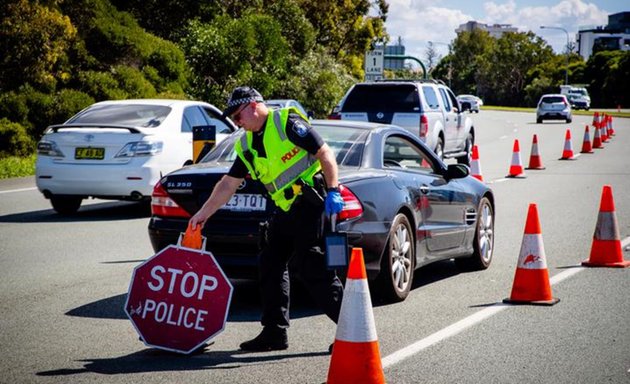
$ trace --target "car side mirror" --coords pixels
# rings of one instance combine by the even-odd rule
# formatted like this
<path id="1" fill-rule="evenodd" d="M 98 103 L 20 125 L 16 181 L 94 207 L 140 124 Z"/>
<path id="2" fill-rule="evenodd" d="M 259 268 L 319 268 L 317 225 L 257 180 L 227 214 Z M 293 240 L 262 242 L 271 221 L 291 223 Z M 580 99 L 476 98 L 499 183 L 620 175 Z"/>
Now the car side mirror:
<path id="1" fill-rule="evenodd" d="M 446 175 L 445 176 L 447 180 L 464 178 L 468 176 L 470 173 L 470 168 L 467 166 L 463 164 L 449 164 L 446 171 Z"/>

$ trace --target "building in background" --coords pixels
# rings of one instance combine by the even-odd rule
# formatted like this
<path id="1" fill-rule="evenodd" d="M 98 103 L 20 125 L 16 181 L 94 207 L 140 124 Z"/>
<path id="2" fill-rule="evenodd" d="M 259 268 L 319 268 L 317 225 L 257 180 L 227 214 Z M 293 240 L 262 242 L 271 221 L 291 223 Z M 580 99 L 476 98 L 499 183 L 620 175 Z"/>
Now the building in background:
<path id="1" fill-rule="evenodd" d="M 481 23 L 474 21 L 470 21 L 460 25 L 455 31 L 456 33 L 467 32 L 471 32 L 476 29 L 487 31 L 491 37 L 496 38 L 500 38 L 503 33 L 510 32 L 518 32 L 518 29 L 516 27 L 512 27 L 511 24 L 492 24 L 492 25 Z"/>
<path id="2" fill-rule="evenodd" d="M 580 27 L 577 36 L 577 46 L 578 52 L 586 61 L 594 52 L 605 50 L 621 50 L 626 51 L 630 50 L 630 12 L 622 12 L 608 15 L 608 23 L 606 26 L 590 27 Z"/>

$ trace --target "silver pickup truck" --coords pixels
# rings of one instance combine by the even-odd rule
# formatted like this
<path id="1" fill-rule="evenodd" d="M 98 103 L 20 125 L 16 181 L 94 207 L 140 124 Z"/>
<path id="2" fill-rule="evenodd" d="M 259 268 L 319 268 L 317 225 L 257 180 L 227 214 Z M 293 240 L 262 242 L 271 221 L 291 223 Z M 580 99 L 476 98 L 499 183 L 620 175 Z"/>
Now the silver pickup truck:
<path id="1" fill-rule="evenodd" d="M 358 83 L 352 86 L 341 100 L 335 115 L 338 119 L 375 122 L 398 125 L 417 135 L 441 158 L 456 158 L 459 163 L 470 165 L 472 148 L 475 138 L 475 132 L 472 119 L 464 114 L 457 99 L 451 90 L 444 84 L 435 80 L 387 80 L 382 81 Z"/>

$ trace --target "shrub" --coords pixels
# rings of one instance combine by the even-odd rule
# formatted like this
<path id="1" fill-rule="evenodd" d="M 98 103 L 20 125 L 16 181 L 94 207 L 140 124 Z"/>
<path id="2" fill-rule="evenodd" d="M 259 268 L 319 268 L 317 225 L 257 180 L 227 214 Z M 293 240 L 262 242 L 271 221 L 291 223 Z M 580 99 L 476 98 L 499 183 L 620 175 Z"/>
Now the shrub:
<path id="1" fill-rule="evenodd" d="M 114 67 L 113 74 L 114 78 L 118 81 L 119 88 L 125 92 L 129 97 L 136 98 L 154 98 L 157 92 L 153 86 L 143 75 L 140 71 L 134 68 L 121 65 Z"/>
<path id="2" fill-rule="evenodd" d="M 64 122 L 69 118 L 81 110 L 95 102 L 94 98 L 83 92 L 71 89 L 63 89 L 54 96 L 53 108 L 49 112 L 50 120 L 50 124 L 60 124 Z"/>
<path id="3" fill-rule="evenodd" d="M 34 142 L 28 134 L 25 128 L 21 124 L 13 122 L 3 117 L 0 121 L 0 158 L 12 156 L 28 156 L 32 154 L 34 150 Z"/>
<path id="4" fill-rule="evenodd" d="M 119 89 L 118 81 L 114 77 L 113 75 L 107 72 L 95 71 L 82 71 L 78 77 L 80 85 L 80 90 L 88 94 L 97 100 L 111 100 L 124 99 L 128 97 L 128 94 L 123 90 Z"/>

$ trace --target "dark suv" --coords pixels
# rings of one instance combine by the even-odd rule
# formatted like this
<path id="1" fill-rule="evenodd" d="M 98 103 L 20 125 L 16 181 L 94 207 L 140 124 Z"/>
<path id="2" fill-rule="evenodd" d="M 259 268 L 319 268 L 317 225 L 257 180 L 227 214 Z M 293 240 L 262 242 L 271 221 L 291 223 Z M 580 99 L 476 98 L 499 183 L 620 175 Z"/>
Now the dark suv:
<path id="1" fill-rule="evenodd" d="M 384 81 L 358 83 L 351 87 L 340 102 L 336 117 L 345 120 L 365 121 L 398 125 L 417 135 L 441 158 L 457 158 L 459 163 L 470 164 L 472 147 L 475 135 L 472 119 L 464 114 L 455 95 L 446 85 L 434 80 L 388 80 Z"/>

